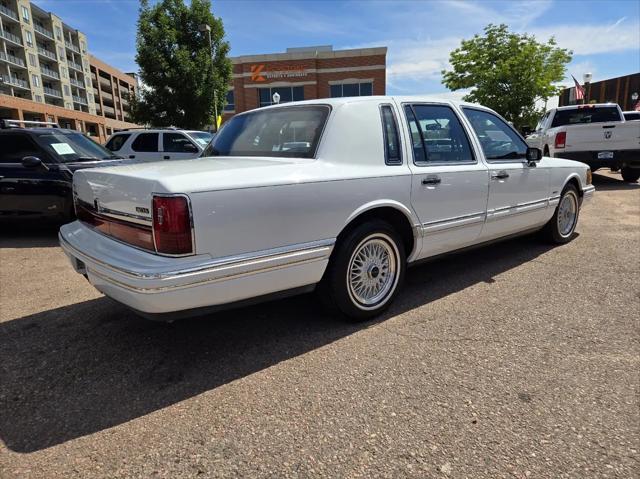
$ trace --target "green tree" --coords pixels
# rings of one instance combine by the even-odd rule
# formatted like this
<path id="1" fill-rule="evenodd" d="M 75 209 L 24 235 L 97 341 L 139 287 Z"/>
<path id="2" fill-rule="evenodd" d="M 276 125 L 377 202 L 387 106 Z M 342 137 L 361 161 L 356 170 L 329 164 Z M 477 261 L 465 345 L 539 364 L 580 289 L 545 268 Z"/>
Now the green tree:
<path id="1" fill-rule="evenodd" d="M 157 126 L 175 126 L 191 129 L 199 129 L 214 122 L 214 102 L 220 115 L 223 108 L 227 90 L 231 78 L 232 66 L 228 58 L 229 46 L 224 39 L 223 23 L 211 13 L 211 0 L 192 0 L 188 6 L 183 0 L 162 0 L 150 7 L 148 0 L 142 0 L 138 24 L 136 61 L 140 68 L 140 75 L 143 85 L 137 99 L 132 100 L 132 116 L 135 122 Z M 208 30 L 201 31 L 200 25 L 210 26 L 211 44 Z"/>
<path id="2" fill-rule="evenodd" d="M 572 52 L 558 47 L 553 37 L 546 43 L 540 43 L 532 35 L 509 32 L 507 25 L 495 25 L 491 24 L 484 28 L 484 35 L 475 35 L 471 40 L 463 40 L 460 47 L 451 52 L 450 57 L 451 71 L 442 70 L 443 84 L 451 90 L 472 89 L 464 98 L 465 101 L 479 103 L 495 110 L 518 128 L 525 126 L 534 126 L 541 112 L 535 106 L 537 100 L 546 100 L 559 92 L 560 88 L 554 85 L 564 78 L 566 65 L 572 59 Z"/>

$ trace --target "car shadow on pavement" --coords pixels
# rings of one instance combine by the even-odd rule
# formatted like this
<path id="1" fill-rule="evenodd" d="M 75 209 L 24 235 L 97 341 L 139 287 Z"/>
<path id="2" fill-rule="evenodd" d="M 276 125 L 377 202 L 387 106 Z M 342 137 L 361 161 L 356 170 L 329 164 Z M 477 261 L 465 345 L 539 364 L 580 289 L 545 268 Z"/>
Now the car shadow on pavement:
<path id="1" fill-rule="evenodd" d="M 425 320 L 429 319 L 428 303 L 482 282 L 492 282 L 495 276 L 527 262 L 549 250 L 534 237 L 523 237 L 432 261 L 409 270 L 405 287 L 390 311 L 375 321 L 356 325 L 343 322 L 324 313 L 316 306 L 312 294 L 168 324 L 142 320 L 124 307 L 105 297 L 67 306 L 0 323 L 0 439 L 13 451 L 24 453 L 33 452 L 130 421 L 318 348 L 364 329 L 373 327 L 391 317 L 426 304 Z"/>
<path id="2" fill-rule="evenodd" d="M 640 188 L 640 184 L 636 182 L 637 183 L 632 183 L 626 182 L 620 177 L 616 178 L 599 174 L 597 172 L 593 174 L 593 184 L 596 188 L 596 190 L 606 191 L 625 190 L 632 190 Z"/>
<path id="3" fill-rule="evenodd" d="M 2 232 L 0 235 L 0 248 L 26 248 L 53 247 L 58 246 L 58 232 L 60 225 L 55 223 L 51 223 L 21 222 L 3 219 L 0 223 L 0 229 Z"/>

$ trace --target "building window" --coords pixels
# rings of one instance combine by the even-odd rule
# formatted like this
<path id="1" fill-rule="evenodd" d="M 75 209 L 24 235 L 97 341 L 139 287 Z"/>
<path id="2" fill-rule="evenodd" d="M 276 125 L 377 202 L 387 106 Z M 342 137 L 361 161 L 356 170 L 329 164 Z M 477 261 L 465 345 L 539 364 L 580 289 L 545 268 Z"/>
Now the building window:
<path id="1" fill-rule="evenodd" d="M 32 80 L 33 86 L 38 87 L 40 86 L 39 77 L 37 75 L 33 74 L 32 75 Z"/>
<path id="2" fill-rule="evenodd" d="M 63 86 L 65 95 L 68 96 L 70 95 L 70 90 L 68 85 L 65 85 Z"/>
<path id="3" fill-rule="evenodd" d="M 30 22 L 29 11 L 27 7 L 23 6 L 21 7 L 22 11 L 22 17 L 24 22 L 28 23 Z"/>
<path id="4" fill-rule="evenodd" d="M 60 67 L 61 76 L 64 78 L 67 78 L 67 71 L 65 67 Z"/>
<path id="5" fill-rule="evenodd" d="M 224 109 L 224 111 L 235 111 L 234 92 L 233 90 L 229 90 L 226 95 L 226 99 Z"/>
<path id="6" fill-rule="evenodd" d="M 41 102 L 43 101 L 42 96 L 38 95 L 36 95 L 35 98 L 36 102 Z"/>
<path id="7" fill-rule="evenodd" d="M 59 58 L 61 62 L 65 61 L 65 51 L 63 47 L 60 47 L 58 48 Z"/>
<path id="8" fill-rule="evenodd" d="M 30 53 L 29 54 L 29 62 L 31 66 L 37 66 L 36 63 L 36 58 L 34 54 Z"/>
<path id="9" fill-rule="evenodd" d="M 83 40 L 82 42 L 81 40 L 80 45 L 82 53 L 86 53 L 86 44 Z"/>
<path id="10" fill-rule="evenodd" d="M 280 96 L 279 103 L 285 103 L 304 100 L 304 90 L 302 86 L 295 87 L 285 87 L 263 88 L 259 88 L 259 106 L 261 107 L 268 106 L 273 104 L 273 95 L 277 92 Z"/>
<path id="11" fill-rule="evenodd" d="M 27 46 L 32 47 L 33 47 L 33 37 L 31 31 L 27 30 L 25 31 L 26 37 L 26 42 Z"/>
<path id="12" fill-rule="evenodd" d="M 360 96 L 372 96 L 372 82 L 363 82 L 361 83 L 348 83 L 332 85 L 330 87 L 331 98 L 343 97 Z"/>
<path id="13" fill-rule="evenodd" d="M 56 39 L 60 40 L 61 42 L 62 38 L 62 32 L 60 27 L 58 26 L 56 26 L 55 29 L 56 35 Z"/>

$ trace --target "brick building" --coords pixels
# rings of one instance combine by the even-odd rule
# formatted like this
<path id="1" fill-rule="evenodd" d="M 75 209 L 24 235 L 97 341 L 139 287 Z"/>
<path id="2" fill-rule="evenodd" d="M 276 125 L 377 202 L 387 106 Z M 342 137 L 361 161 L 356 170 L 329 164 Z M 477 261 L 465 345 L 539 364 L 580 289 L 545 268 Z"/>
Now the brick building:
<path id="1" fill-rule="evenodd" d="M 585 98 L 585 103 L 602 103 L 609 102 L 619 104 L 623 111 L 633 110 L 640 105 L 640 72 L 628 75 L 585 84 L 586 93 Z M 562 90 L 559 95 L 559 106 L 563 106 L 576 104 L 575 87 L 570 87 Z"/>
<path id="2" fill-rule="evenodd" d="M 280 103 L 312 99 L 348 96 L 384 95 L 386 91 L 385 77 L 387 47 L 343 50 L 335 50 L 330 46 L 314 46 L 316 47 L 290 48 L 284 53 L 242 56 L 233 58 L 233 83 L 229 90 L 224 115 L 225 120 L 237 113 L 272 104 L 273 94 L 277 92 L 280 96 Z"/>

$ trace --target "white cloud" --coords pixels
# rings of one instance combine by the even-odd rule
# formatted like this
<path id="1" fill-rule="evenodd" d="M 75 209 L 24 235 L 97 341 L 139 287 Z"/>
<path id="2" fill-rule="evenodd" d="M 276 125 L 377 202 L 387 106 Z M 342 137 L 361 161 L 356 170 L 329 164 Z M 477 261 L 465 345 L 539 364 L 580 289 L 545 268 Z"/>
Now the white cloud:
<path id="1" fill-rule="evenodd" d="M 560 47 L 572 50 L 575 55 L 586 55 L 634 50 L 638 50 L 640 43 L 640 22 L 622 18 L 614 23 L 603 25 L 599 24 L 561 25 L 531 29 L 530 33 L 534 34 L 539 40 L 546 40 L 553 36 Z"/>

